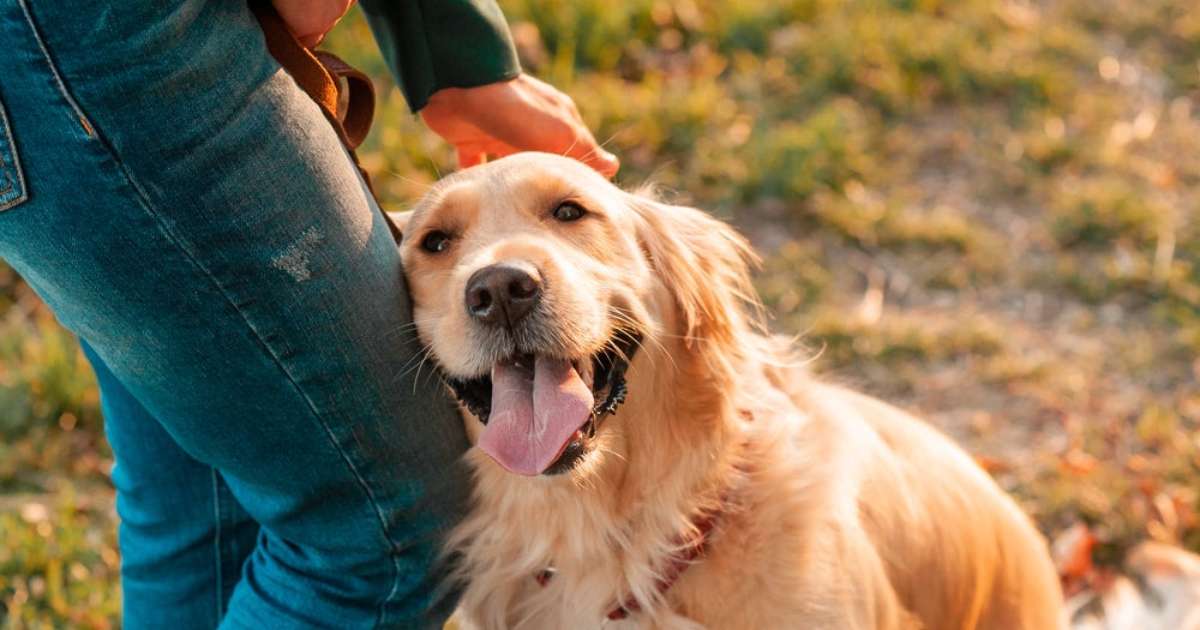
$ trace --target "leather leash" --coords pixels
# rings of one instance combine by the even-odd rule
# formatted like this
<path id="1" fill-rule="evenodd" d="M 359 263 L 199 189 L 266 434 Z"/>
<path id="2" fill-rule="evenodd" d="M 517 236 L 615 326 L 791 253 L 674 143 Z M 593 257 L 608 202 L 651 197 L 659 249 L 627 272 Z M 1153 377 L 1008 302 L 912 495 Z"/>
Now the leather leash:
<path id="1" fill-rule="evenodd" d="M 305 48 L 290 31 L 269 0 L 250 0 L 249 5 L 263 31 L 267 48 L 271 55 L 293 78 L 297 84 L 318 106 L 348 152 L 372 195 L 376 196 L 369 177 L 359 161 L 356 150 L 367 136 L 372 124 L 375 110 L 375 88 L 370 78 L 332 53 Z M 400 230 L 380 207 L 380 213 L 397 244 L 401 239 Z"/>

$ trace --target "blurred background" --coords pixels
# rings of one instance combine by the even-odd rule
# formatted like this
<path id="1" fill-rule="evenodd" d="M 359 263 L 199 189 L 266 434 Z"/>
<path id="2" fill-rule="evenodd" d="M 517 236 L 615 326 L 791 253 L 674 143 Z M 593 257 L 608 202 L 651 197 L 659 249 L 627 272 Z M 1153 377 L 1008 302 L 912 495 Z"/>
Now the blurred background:
<path id="1" fill-rule="evenodd" d="M 1115 562 L 1132 542 L 1155 538 L 1200 550 L 1200 165 L 1200 13 L 1189 0 L 724 0 L 502 0 L 526 69 L 571 93 L 599 139 L 622 158 L 621 185 L 659 182 L 679 202 L 698 206 L 732 222 L 751 237 L 766 261 L 757 282 L 779 332 L 802 334 L 818 372 L 919 412 L 963 444 L 1032 515 L 1051 540 L 1085 525 L 1098 543 L 1091 554 L 1100 565 Z M 94 380 L 75 343 L 10 269 L 0 268 L 0 628 L 119 627 L 118 552 L 109 468 Z M 375 76 L 383 98 L 372 137 L 361 153 L 387 209 L 402 209 L 454 163 L 452 153 L 410 114 L 387 74 L 364 22 L 354 11 L 323 45 Z"/>

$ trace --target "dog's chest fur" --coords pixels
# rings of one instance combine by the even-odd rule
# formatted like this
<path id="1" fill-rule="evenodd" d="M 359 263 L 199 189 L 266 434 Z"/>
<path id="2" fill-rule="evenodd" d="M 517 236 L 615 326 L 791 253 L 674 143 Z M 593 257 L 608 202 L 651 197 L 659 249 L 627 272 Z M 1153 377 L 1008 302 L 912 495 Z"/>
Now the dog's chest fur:
<path id="1" fill-rule="evenodd" d="M 519 479 L 500 471 L 479 452 L 469 455 L 477 474 L 475 509 L 454 534 L 454 544 L 464 552 L 464 569 L 471 581 L 461 606 L 480 628 L 588 628 L 593 627 L 652 628 L 744 627 L 752 614 L 757 628 L 785 622 L 796 598 L 788 585 L 796 585 L 807 536 L 800 530 L 823 524 L 796 520 L 788 515 L 812 510 L 800 503 L 824 501 L 830 485 L 797 468 L 801 462 L 829 461 L 830 452 L 817 442 L 807 446 L 825 451 L 820 455 L 795 452 L 803 416 L 780 391 L 771 391 L 765 403 L 772 411 L 759 410 L 752 426 L 740 426 L 742 415 L 733 405 L 716 423 L 739 427 L 709 432 L 706 444 L 676 445 L 652 453 L 637 450 L 638 433 L 627 429 L 648 421 L 649 412 L 635 403 L 599 446 L 621 454 L 620 458 L 607 457 L 575 484 L 563 478 Z M 675 552 L 699 510 L 715 508 L 721 512 L 704 557 L 686 569 L 667 593 L 659 592 L 658 574 Z M 644 609 L 621 621 L 605 621 L 606 615 L 632 595 Z M 757 601 L 754 612 L 740 611 L 733 601 Z M 550 567 L 554 577 L 541 585 L 535 576 Z M 776 565 L 781 573 L 778 581 L 761 569 Z M 753 469 L 739 467 L 746 460 L 754 460 Z"/>

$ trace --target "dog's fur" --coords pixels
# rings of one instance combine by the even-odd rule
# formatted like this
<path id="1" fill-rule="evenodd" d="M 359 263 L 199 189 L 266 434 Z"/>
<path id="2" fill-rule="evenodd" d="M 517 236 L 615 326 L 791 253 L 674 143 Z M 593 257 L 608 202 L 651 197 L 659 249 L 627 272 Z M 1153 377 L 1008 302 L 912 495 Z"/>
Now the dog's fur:
<path id="1" fill-rule="evenodd" d="M 629 371 L 629 401 L 602 424 L 584 461 L 567 475 L 523 477 L 506 472 L 476 448 L 467 455 L 476 475 L 473 510 L 452 539 L 470 581 L 461 604 L 469 622 L 484 628 L 586 628 L 599 626 L 612 607 L 632 596 L 643 610 L 614 625 L 650 628 L 1041 629 L 1061 626 L 1061 591 L 1044 542 L 1024 514 L 965 453 L 928 425 L 879 401 L 813 379 L 787 342 L 761 334 L 748 269 L 754 258 L 742 236 L 705 213 L 622 191 L 575 161 L 544 154 L 521 154 L 454 174 L 438 183 L 403 220 L 402 254 L 420 337 L 441 369 L 454 378 L 483 375 L 503 351 L 468 318 L 463 306 L 464 283 L 474 270 L 499 261 L 518 260 L 536 265 L 546 284 L 543 352 L 561 357 L 586 357 L 598 351 L 617 328 L 636 327 L 645 337 Z M 655 579 L 705 509 L 721 512 L 707 551 L 663 594 Z M 557 223 L 551 212 L 564 198 L 579 202 L 589 214 L 577 222 Z M 452 234 L 451 246 L 441 254 L 424 251 L 419 244 L 432 229 Z M 464 421 L 473 440 L 483 426 L 464 409 Z M 556 576 L 543 587 L 533 577 L 552 565 Z"/>

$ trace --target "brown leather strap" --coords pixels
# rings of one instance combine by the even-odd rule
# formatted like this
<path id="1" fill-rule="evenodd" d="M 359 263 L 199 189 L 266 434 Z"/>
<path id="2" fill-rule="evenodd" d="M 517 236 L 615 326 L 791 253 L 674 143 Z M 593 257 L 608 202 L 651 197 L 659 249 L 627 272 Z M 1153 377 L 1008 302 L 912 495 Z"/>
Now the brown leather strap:
<path id="1" fill-rule="evenodd" d="M 339 98 L 335 116 L 341 123 L 347 145 L 352 150 L 357 149 L 369 133 L 373 120 L 376 100 L 374 86 L 370 78 L 364 73 L 354 68 L 335 55 L 326 51 L 315 51 L 315 57 L 324 68 L 335 79 Z"/>
<path id="2" fill-rule="evenodd" d="M 268 51 L 293 78 L 297 84 L 319 107 L 348 151 L 372 194 L 375 195 L 369 176 L 362 167 L 355 152 L 369 133 L 375 110 L 375 93 L 373 84 L 367 75 L 354 68 L 335 55 L 325 51 L 312 51 L 302 45 L 291 32 L 268 0 L 250 0 L 250 6 L 263 31 Z M 400 242 L 401 232 L 387 214 L 380 211 L 396 242 Z"/>
<path id="3" fill-rule="evenodd" d="M 270 3 L 265 0 L 252 0 L 251 6 L 263 30 L 268 51 L 294 79 L 302 90 L 314 100 L 338 132 L 341 139 L 348 149 L 353 150 L 359 146 L 369 131 L 374 113 L 375 97 L 373 84 L 365 74 L 355 69 L 332 53 L 307 49 L 296 39 Z"/>

